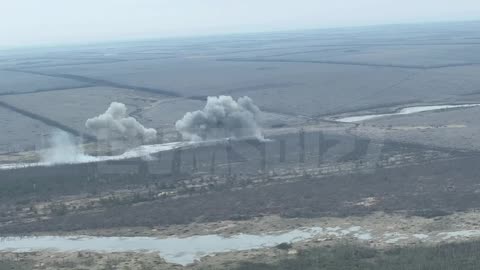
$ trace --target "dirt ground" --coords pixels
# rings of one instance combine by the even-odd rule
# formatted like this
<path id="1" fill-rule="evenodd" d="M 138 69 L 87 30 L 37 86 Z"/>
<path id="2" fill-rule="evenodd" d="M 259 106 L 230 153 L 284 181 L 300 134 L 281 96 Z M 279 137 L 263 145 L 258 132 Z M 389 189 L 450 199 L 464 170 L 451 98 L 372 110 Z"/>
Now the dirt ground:
<path id="1" fill-rule="evenodd" d="M 179 269 L 179 268 L 165 263 L 157 254 L 149 253 L 108 253 L 102 254 L 85 251 L 81 252 L 63 253 L 57 252 L 40 251 L 38 252 L 16 253 L 0 252 L 0 266 L 6 269 L 12 269 L 17 270 L 22 269 L 37 270 L 47 270 L 70 269 L 74 270 L 87 269 L 91 270 L 110 269 L 129 269 L 133 270 L 150 269 Z"/>

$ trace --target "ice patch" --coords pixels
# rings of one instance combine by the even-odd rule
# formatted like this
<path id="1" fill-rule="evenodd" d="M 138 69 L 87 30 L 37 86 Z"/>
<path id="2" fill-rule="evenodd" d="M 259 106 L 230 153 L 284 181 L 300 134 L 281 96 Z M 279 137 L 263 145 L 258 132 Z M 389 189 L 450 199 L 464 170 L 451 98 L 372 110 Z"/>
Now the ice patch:
<path id="1" fill-rule="evenodd" d="M 438 234 L 438 236 L 442 238 L 443 240 L 447 240 L 453 238 L 465 238 L 480 237 L 480 230 L 463 230 L 463 231 L 443 232 Z"/>
<path id="2" fill-rule="evenodd" d="M 428 235 L 424 234 L 413 234 L 413 238 L 414 237 L 417 239 L 421 240 L 428 239 L 429 237 Z"/>
<path id="3" fill-rule="evenodd" d="M 409 239 L 409 236 L 405 234 L 395 232 L 393 233 L 385 233 L 383 236 L 384 242 L 388 244 L 394 244 L 400 241 Z"/>

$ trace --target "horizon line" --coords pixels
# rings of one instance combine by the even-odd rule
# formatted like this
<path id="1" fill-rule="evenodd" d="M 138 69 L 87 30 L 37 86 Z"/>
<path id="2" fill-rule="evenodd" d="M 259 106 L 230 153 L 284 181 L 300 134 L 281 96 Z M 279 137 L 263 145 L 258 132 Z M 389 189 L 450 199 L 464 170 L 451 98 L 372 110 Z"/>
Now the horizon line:
<path id="1" fill-rule="evenodd" d="M 188 40 L 206 38 L 214 38 L 230 36 L 256 35 L 261 34 L 272 34 L 291 33 L 307 31 L 338 30 L 342 30 L 377 27 L 389 27 L 413 25 L 445 24 L 466 23 L 471 23 L 480 22 L 480 18 L 478 19 L 445 20 L 409 22 L 395 23 L 379 23 L 359 25 L 334 26 L 320 27 L 304 27 L 296 29 L 287 29 L 265 30 L 253 31 L 249 30 L 243 31 L 229 32 L 197 34 L 183 34 L 175 35 L 155 36 L 157 37 L 150 36 L 123 38 L 113 38 L 101 40 L 66 42 L 48 42 L 31 45 L 16 45 L 0 47 L 0 52 L 24 50 L 42 50 L 55 48 L 95 46 L 99 46 L 111 44 L 126 43 L 149 42 L 157 42 L 163 40 Z"/>

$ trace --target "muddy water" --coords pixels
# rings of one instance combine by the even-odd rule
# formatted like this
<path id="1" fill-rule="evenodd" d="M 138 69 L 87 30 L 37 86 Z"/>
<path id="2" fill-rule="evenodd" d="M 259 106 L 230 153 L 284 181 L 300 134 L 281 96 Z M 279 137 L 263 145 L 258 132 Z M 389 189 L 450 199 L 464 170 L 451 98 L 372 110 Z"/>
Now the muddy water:
<path id="1" fill-rule="evenodd" d="M 480 106 L 480 104 L 463 104 L 459 105 L 443 105 L 421 106 L 407 107 L 400 110 L 398 112 L 385 114 L 375 114 L 365 115 L 353 116 L 335 119 L 335 120 L 339 122 L 352 123 L 364 121 L 383 117 L 401 115 L 405 115 L 417 113 L 422 112 L 440 110 L 444 109 L 459 108 L 464 108 Z"/>

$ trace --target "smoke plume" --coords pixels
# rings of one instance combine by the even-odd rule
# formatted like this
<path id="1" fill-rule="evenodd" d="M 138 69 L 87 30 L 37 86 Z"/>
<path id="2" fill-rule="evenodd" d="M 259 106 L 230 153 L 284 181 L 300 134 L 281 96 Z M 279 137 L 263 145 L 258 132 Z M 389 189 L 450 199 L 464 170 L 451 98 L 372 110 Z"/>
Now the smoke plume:
<path id="1" fill-rule="evenodd" d="M 156 140 L 157 134 L 156 130 L 151 128 L 146 128 L 134 118 L 127 115 L 127 109 L 124 103 L 112 102 L 106 112 L 100 115 L 86 121 L 86 127 L 94 133 L 97 138 L 103 140 L 122 139 L 124 140 L 141 139 L 145 142 L 153 142 Z"/>
<path id="2" fill-rule="evenodd" d="M 253 137 L 259 139 L 263 139 L 259 123 L 259 119 L 261 115 L 261 111 L 253 102 L 249 97 L 241 97 L 236 101 L 230 96 L 221 96 L 217 97 L 208 97 L 205 107 L 201 110 L 186 113 L 182 119 L 176 122 L 176 128 L 185 138 L 196 141 L 225 138 L 242 138 Z"/>
<path id="3" fill-rule="evenodd" d="M 49 148 L 41 154 L 41 162 L 48 164 L 65 164 L 72 163 L 89 162 L 93 157 L 84 154 L 83 150 L 80 144 L 73 139 L 68 133 L 61 131 L 56 131 L 49 139 Z"/>

